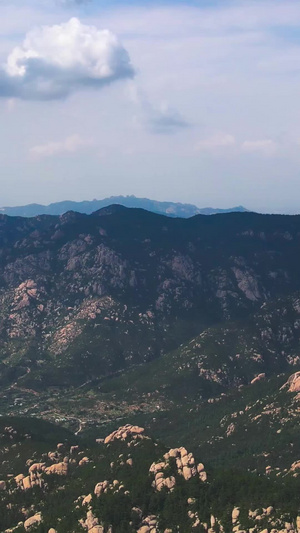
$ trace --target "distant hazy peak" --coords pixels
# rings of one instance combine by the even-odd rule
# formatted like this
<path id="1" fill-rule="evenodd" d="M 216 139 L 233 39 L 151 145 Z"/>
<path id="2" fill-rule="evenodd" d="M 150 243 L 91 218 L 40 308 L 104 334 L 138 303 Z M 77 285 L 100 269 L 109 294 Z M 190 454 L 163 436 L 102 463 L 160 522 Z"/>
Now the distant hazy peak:
<path id="1" fill-rule="evenodd" d="M 130 196 L 114 196 L 99 200 L 95 199 L 88 201 L 77 202 L 68 200 L 44 205 L 32 203 L 24 206 L 8 207 L 4 207 L 0 208 L 0 213 L 12 216 L 16 216 L 31 217 L 44 214 L 51 215 L 61 215 L 67 212 L 74 211 L 79 213 L 90 214 L 113 205 L 121 207 L 140 208 L 157 213 L 166 215 L 172 217 L 177 217 L 188 218 L 198 214 L 210 215 L 218 213 L 239 212 L 249 211 L 242 206 L 233 207 L 228 209 L 222 209 L 209 207 L 203 208 L 199 208 L 192 204 L 177 203 L 173 202 L 152 200 L 147 198 L 138 198 L 132 195 Z"/>

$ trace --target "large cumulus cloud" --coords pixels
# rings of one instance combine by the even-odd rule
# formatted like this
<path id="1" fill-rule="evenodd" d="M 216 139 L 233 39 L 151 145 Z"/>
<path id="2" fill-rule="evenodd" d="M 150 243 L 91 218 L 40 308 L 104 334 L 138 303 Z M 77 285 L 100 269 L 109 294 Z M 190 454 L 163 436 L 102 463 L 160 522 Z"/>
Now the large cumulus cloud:
<path id="1" fill-rule="evenodd" d="M 67 22 L 60 25 L 46 26 L 33 30 L 27 34 L 22 45 L 13 49 L 0 71 L 0 96 L 36 100 L 47 100 L 64 98 L 77 90 L 84 88 L 99 88 L 121 79 L 134 77 L 134 70 L 127 52 L 114 34 L 107 30 L 99 30 L 95 27 L 84 25 L 76 18 L 72 18 Z"/>

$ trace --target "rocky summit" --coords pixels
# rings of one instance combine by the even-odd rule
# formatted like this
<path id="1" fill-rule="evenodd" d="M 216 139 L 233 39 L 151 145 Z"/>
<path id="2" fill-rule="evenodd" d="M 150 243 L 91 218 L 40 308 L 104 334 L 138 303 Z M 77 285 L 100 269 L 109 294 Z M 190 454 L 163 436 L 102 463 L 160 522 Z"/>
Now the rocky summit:
<path id="1" fill-rule="evenodd" d="M 248 211 L 179 219 L 113 204 L 89 215 L 72 212 L 59 216 L 42 215 L 32 218 L 0 216 L 0 512 L 0 531 L 51 533 L 133 533 L 244 532 L 254 533 L 299 532 L 300 416 L 300 272 L 298 266 L 300 250 L 300 216 L 259 215 Z"/>

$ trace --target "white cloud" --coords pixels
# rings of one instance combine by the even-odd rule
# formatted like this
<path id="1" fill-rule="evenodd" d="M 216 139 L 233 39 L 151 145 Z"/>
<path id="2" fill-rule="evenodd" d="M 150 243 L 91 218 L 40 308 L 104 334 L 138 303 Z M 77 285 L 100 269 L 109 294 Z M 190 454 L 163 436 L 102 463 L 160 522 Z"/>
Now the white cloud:
<path id="1" fill-rule="evenodd" d="M 196 150 L 203 151 L 213 151 L 220 148 L 229 148 L 235 146 L 236 142 L 235 138 L 233 135 L 226 133 L 219 133 L 207 138 L 202 140 L 198 142 L 196 146 Z"/>
<path id="2" fill-rule="evenodd" d="M 276 144 L 273 140 L 269 139 L 262 139 L 260 140 L 244 141 L 242 144 L 242 149 L 244 152 L 253 153 L 259 153 L 265 156 L 270 156 L 274 155 L 277 149 L 277 145 Z"/>
<path id="3" fill-rule="evenodd" d="M 139 109 L 139 115 L 134 117 L 136 123 L 143 126 L 152 133 L 165 134 L 172 134 L 177 132 L 190 126 L 189 122 L 184 118 L 178 110 L 171 106 L 170 106 L 168 102 L 163 102 L 158 105 L 153 105 L 145 93 L 145 92 L 138 88 L 136 84 L 132 83 L 129 87 L 129 95 L 130 99 Z"/>
<path id="4" fill-rule="evenodd" d="M 171 107 L 167 103 L 163 103 L 159 106 L 155 107 L 148 102 L 147 106 L 144 109 L 145 114 L 144 118 L 144 122 L 148 129 L 154 133 L 167 134 L 174 133 L 179 130 L 189 127 L 189 124 L 179 112 L 175 109 Z"/>
<path id="5" fill-rule="evenodd" d="M 70 6 L 78 4 L 78 5 L 85 4 L 89 3 L 91 0 L 55 0 L 57 4 L 64 6 Z"/>
<path id="6" fill-rule="evenodd" d="M 44 26 L 29 32 L 26 36 L 22 46 L 14 48 L 8 57 L 6 63 L 0 72 L 0 96 L 37 100 L 46 100 L 63 98 L 75 91 L 85 87 L 100 88 L 120 79 L 133 77 L 134 71 L 128 54 L 115 35 L 108 30 L 99 30 L 95 27 L 84 25 L 76 18 L 72 18 L 67 23 L 51 26 Z"/>
<path id="7" fill-rule="evenodd" d="M 46 157 L 50 157 L 61 154 L 68 153 L 73 153 L 85 147 L 93 146 L 94 145 L 93 141 L 89 140 L 83 139 L 78 135 L 73 135 L 60 142 L 50 142 L 32 147 L 30 150 L 30 156 L 35 159 L 38 159 Z"/>

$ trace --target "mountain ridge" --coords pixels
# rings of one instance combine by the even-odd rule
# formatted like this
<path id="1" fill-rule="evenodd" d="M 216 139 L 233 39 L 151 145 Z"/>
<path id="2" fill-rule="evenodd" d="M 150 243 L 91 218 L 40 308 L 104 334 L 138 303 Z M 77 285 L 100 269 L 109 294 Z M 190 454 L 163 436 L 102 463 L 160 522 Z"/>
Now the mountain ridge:
<path id="1" fill-rule="evenodd" d="M 2 341 L 0 381 L 9 384 L 12 375 L 32 389 L 36 387 L 80 385 L 93 376 L 99 378 L 160 357 L 201 334 L 204 330 L 221 322 L 246 319 L 266 301 L 293 294 L 300 290 L 300 278 L 296 261 L 299 251 L 300 217 L 246 213 L 221 214 L 208 217 L 200 215 L 187 219 L 171 218 L 139 209 L 113 206 L 90 216 L 71 212 L 59 216 L 42 215 L 35 218 L 26 218 L 1 216 L 0 233 L 1 254 L 0 273 L 1 326 L 0 333 Z"/>
<path id="2" fill-rule="evenodd" d="M 64 201 L 52 203 L 48 205 L 36 204 L 29 204 L 24 206 L 8 207 L 4 207 L 0 208 L 0 213 L 12 216 L 20 216 L 31 217 L 43 214 L 56 215 L 61 215 L 68 211 L 75 211 L 87 214 L 90 214 L 104 207 L 114 204 L 119 204 L 130 208 L 139 207 L 150 211 L 168 215 L 169 216 L 177 216 L 187 218 L 199 214 L 211 215 L 216 213 L 236 211 L 243 212 L 248 210 L 242 206 L 239 206 L 228 209 L 200 208 L 192 204 L 177 203 L 173 202 L 151 200 L 147 198 L 139 198 L 133 196 L 113 196 L 101 200 L 81 201 Z"/>

